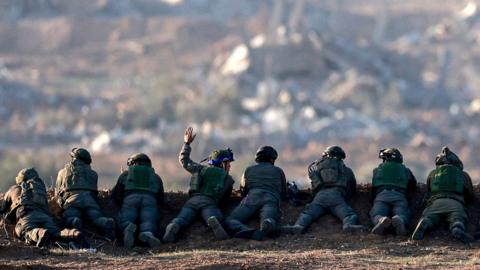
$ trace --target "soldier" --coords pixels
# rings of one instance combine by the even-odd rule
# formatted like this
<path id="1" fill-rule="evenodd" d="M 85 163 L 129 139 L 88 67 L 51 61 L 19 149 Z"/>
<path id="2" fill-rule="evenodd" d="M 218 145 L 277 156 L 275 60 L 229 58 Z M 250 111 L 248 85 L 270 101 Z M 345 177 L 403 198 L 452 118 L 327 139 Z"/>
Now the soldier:
<path id="1" fill-rule="evenodd" d="M 127 161 L 128 170 L 123 172 L 119 177 L 117 183 L 112 191 L 112 197 L 121 208 L 117 218 L 118 227 L 123 231 L 123 242 L 125 247 L 129 248 L 133 247 L 135 240 L 135 233 L 137 230 L 137 223 L 139 223 L 139 232 L 138 239 L 142 242 L 147 244 L 151 247 L 158 247 L 161 243 L 159 239 L 154 236 L 157 230 L 157 223 L 159 219 L 158 205 L 163 204 L 164 196 L 163 182 L 152 167 L 151 159 L 145 154 L 139 153 L 130 157 Z"/>
<path id="2" fill-rule="evenodd" d="M 363 225 L 358 225 L 358 216 L 351 207 L 347 204 L 346 200 L 352 197 L 356 192 L 356 180 L 353 171 L 345 165 L 343 161 L 346 155 L 342 148 L 338 146 L 329 146 L 323 153 L 321 159 L 316 161 L 309 165 L 308 172 L 312 187 L 312 191 L 315 196 L 312 202 L 306 206 L 303 212 L 293 226 L 284 226 L 283 230 L 289 233 L 300 234 L 304 232 L 308 226 L 325 213 L 330 212 L 343 221 L 343 231 L 348 232 L 360 231 L 365 229 Z"/>
<path id="3" fill-rule="evenodd" d="M 61 231 L 57 226 L 49 212 L 48 205 L 47 192 L 44 183 L 34 168 L 28 168 L 20 171 L 16 178 L 16 185 L 12 186 L 6 194 L 4 200 L 2 207 L 2 212 L 6 213 L 6 220 L 16 224 L 15 229 L 15 236 L 23 240 L 28 244 L 34 244 L 38 247 L 42 247 L 48 245 L 52 240 L 64 241 L 83 242 L 83 237 L 80 231 L 73 229 L 65 229 Z"/>
<path id="4" fill-rule="evenodd" d="M 427 180 L 427 205 L 417 226 L 412 236 L 413 240 L 422 240 L 426 231 L 436 226 L 444 217 L 448 221 L 451 234 L 464 243 L 469 243 L 476 240 L 466 232 L 465 224 L 467 220 L 467 214 L 465 205 L 473 202 L 474 198 L 474 193 L 471 179 L 468 173 L 463 170 L 463 164 L 456 154 L 451 151 L 448 147 L 443 147 L 441 153 L 436 157 L 435 162 L 436 168 L 429 173 Z"/>
<path id="5" fill-rule="evenodd" d="M 64 210 L 63 215 L 63 219 L 67 227 L 79 229 L 83 228 L 82 216 L 87 217 L 93 224 L 96 228 L 101 230 L 105 237 L 113 240 L 115 237 L 115 223 L 112 218 L 108 218 L 103 215 L 97 202 L 97 196 L 98 192 L 97 187 L 98 175 L 90 166 L 92 160 L 88 151 L 82 148 L 73 148 L 70 154 L 72 161 L 66 164 L 64 168 L 59 171 L 56 183 L 56 195 L 60 207 Z"/>
<path id="6" fill-rule="evenodd" d="M 179 214 L 167 225 L 165 233 L 162 240 L 167 243 L 175 241 L 176 236 L 180 229 L 182 229 L 190 224 L 199 213 L 213 231 L 215 236 L 219 240 L 223 240 L 229 237 L 220 223 L 224 217 L 218 206 L 230 197 L 232 191 L 234 180 L 229 174 L 230 167 L 230 163 L 234 161 L 233 154 L 230 149 L 222 150 L 217 150 L 211 153 L 208 159 L 208 166 L 203 165 L 195 162 L 190 159 L 191 145 L 196 135 L 190 126 L 185 132 L 184 137 L 184 144 L 179 156 L 179 161 L 186 170 L 192 174 L 190 185 L 189 194 L 190 198 L 183 207 Z"/>
<path id="7" fill-rule="evenodd" d="M 410 220 L 410 213 L 409 204 L 406 196 L 414 193 L 416 186 L 416 180 L 410 169 L 403 165 L 403 157 L 399 150 L 395 148 L 388 148 L 386 149 L 381 149 L 378 157 L 384 161 L 378 167 L 373 170 L 372 185 L 371 195 L 374 199 L 374 203 L 370 213 L 371 219 L 374 225 L 371 233 L 378 234 L 383 234 L 386 229 L 393 225 L 397 235 L 408 235 L 407 227 Z"/>
<path id="8" fill-rule="evenodd" d="M 285 175 L 282 169 L 274 165 L 278 155 L 277 151 L 271 146 L 263 146 L 257 150 L 254 161 L 258 164 L 248 167 L 244 173 L 240 185 L 241 194 L 244 198 L 238 207 L 237 206 L 226 220 L 226 224 L 231 231 L 236 232 L 235 237 L 240 238 L 249 238 L 257 240 L 262 240 L 265 235 L 270 234 L 276 230 L 279 224 L 281 215 L 280 206 L 280 200 L 286 198 L 286 180 Z M 260 226 L 260 230 L 256 230 L 243 224 L 258 210 L 261 218 Z"/>

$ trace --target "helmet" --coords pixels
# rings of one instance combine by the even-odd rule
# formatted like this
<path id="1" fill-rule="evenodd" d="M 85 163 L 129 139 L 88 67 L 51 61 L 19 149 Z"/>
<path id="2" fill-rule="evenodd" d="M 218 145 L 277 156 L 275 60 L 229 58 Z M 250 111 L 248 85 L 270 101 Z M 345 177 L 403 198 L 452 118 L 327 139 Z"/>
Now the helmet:
<path id="1" fill-rule="evenodd" d="M 128 158 L 127 163 L 128 166 L 132 166 L 136 164 L 141 165 L 151 166 L 151 161 L 149 157 L 146 154 L 142 153 L 138 153 L 133 155 Z"/>
<path id="2" fill-rule="evenodd" d="M 344 151 L 341 147 L 334 145 L 326 148 L 326 150 L 322 153 L 322 157 L 334 157 L 338 159 L 342 160 L 346 158 L 346 155 Z"/>
<path id="3" fill-rule="evenodd" d="M 211 165 L 218 166 L 223 162 L 230 161 L 230 162 L 234 161 L 233 153 L 231 149 L 229 148 L 226 149 L 216 150 L 212 152 L 208 158 L 208 164 Z"/>
<path id="4" fill-rule="evenodd" d="M 459 157 L 446 146 L 445 145 L 442 149 L 441 153 L 436 156 L 435 161 L 435 165 L 438 166 L 448 164 L 455 166 L 463 170 L 463 164 Z"/>
<path id="5" fill-rule="evenodd" d="M 395 161 L 401 163 L 403 163 L 403 157 L 399 150 L 396 148 L 384 148 L 379 151 L 379 158 L 385 161 Z"/>
<path id="6" fill-rule="evenodd" d="M 73 159 L 77 159 L 81 160 L 87 164 L 91 164 L 92 161 L 90 153 L 85 149 L 83 148 L 73 148 L 70 153 L 71 158 Z"/>
<path id="7" fill-rule="evenodd" d="M 16 177 L 16 183 L 19 184 L 27 180 L 38 178 L 39 176 L 37 172 L 34 168 L 25 168 L 21 170 Z"/>
<path id="8" fill-rule="evenodd" d="M 278 158 L 278 154 L 276 150 L 273 147 L 269 146 L 261 146 L 257 151 L 255 157 L 255 161 L 258 162 L 266 161 L 275 160 Z"/>

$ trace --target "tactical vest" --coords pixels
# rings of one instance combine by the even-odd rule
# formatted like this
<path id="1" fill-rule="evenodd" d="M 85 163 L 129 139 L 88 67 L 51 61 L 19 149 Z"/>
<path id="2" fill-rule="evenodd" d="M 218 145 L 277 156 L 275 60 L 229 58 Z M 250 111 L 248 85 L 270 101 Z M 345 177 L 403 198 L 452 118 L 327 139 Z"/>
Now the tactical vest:
<path id="1" fill-rule="evenodd" d="M 155 176 L 155 173 L 153 168 L 146 166 L 137 165 L 135 166 L 129 166 L 128 170 L 127 179 L 125 183 L 125 191 L 146 191 L 154 193 L 158 192 L 160 188 L 158 181 Z"/>
<path id="2" fill-rule="evenodd" d="M 84 190 L 97 191 L 97 177 L 96 173 L 91 170 L 88 165 L 75 165 L 70 163 L 66 165 L 66 172 L 65 191 Z"/>
<path id="3" fill-rule="evenodd" d="M 25 181 L 20 184 L 21 191 L 18 197 L 13 200 L 11 209 L 15 209 L 20 206 L 25 206 L 36 207 L 44 209 L 48 209 L 48 205 L 47 192 L 45 186 L 41 180 L 37 179 L 32 179 Z"/>
<path id="4" fill-rule="evenodd" d="M 335 187 L 347 188 L 347 177 L 344 162 L 335 158 L 327 157 L 319 161 L 312 164 L 310 169 L 313 170 L 310 174 L 310 177 L 312 181 L 312 188 L 314 191 L 318 190 L 322 188 Z"/>
<path id="5" fill-rule="evenodd" d="M 446 164 L 447 165 L 442 165 L 436 168 L 433 172 L 433 177 L 430 183 L 430 189 L 433 194 L 456 194 L 463 195 L 464 190 L 463 173 L 458 167 L 452 165 Z"/>
<path id="6" fill-rule="evenodd" d="M 406 168 L 403 164 L 396 162 L 386 162 L 379 165 L 377 169 L 376 173 L 373 177 L 372 183 L 373 187 L 387 187 L 398 188 L 406 190 L 408 186 L 408 178 Z"/>
<path id="7" fill-rule="evenodd" d="M 189 193 L 194 194 L 199 194 L 211 197 L 218 201 L 223 197 L 225 181 L 228 174 L 225 170 L 221 168 L 208 166 L 209 167 L 205 167 L 197 174 L 192 175 L 192 178 L 190 184 L 190 189 Z"/>

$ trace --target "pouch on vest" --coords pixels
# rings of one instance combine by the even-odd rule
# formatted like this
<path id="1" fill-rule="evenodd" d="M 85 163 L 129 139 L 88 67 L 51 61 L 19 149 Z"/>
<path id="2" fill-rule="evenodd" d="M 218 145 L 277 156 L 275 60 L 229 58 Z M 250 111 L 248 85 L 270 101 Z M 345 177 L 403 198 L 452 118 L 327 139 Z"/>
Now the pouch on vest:
<path id="1" fill-rule="evenodd" d="M 69 163 L 66 167 L 67 172 L 66 179 L 66 184 L 65 189 L 66 191 L 81 190 L 86 190 L 97 191 L 97 177 L 87 166 L 83 166 L 79 165 L 75 166 Z"/>
<path id="2" fill-rule="evenodd" d="M 390 187 L 394 187 L 402 189 L 407 189 L 408 185 L 408 177 L 406 172 L 406 168 L 403 164 L 396 162 L 386 162 L 381 164 L 380 164 L 377 170 L 375 175 L 374 175 L 372 183 L 373 187 L 383 187 L 385 186 Z"/>
<path id="3" fill-rule="evenodd" d="M 157 193 L 160 189 L 159 184 L 155 176 L 154 169 L 150 167 L 146 166 L 137 165 L 135 166 L 129 166 L 128 171 L 127 180 L 125 183 L 125 191 L 132 191 L 136 190 L 141 191 L 148 191 L 153 193 Z"/>
<path id="4" fill-rule="evenodd" d="M 347 181 L 345 173 L 344 165 L 342 161 L 335 158 L 326 157 L 318 162 L 316 165 L 316 171 L 317 177 L 311 180 L 317 179 L 316 180 L 322 182 L 317 184 L 315 186 L 333 187 L 337 186 L 340 187 L 347 188 Z"/>
<path id="5" fill-rule="evenodd" d="M 225 180 L 228 174 L 224 169 L 216 167 L 204 167 L 201 171 L 199 175 L 201 179 L 201 185 L 199 190 L 197 193 L 211 197 L 218 201 L 223 197 L 224 190 Z"/>
<path id="6" fill-rule="evenodd" d="M 433 178 L 431 181 L 430 186 L 431 191 L 433 194 L 438 193 L 450 193 L 463 194 L 464 190 L 463 176 L 463 172 L 457 167 L 452 165 L 446 164 L 447 165 L 442 165 L 435 169 L 433 173 L 434 173 Z"/>

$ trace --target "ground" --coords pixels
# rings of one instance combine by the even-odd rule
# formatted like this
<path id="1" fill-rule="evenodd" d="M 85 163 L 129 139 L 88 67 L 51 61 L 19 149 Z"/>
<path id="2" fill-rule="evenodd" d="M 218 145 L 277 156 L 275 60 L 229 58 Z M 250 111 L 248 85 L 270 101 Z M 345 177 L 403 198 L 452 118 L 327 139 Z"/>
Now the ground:
<path id="1" fill-rule="evenodd" d="M 449 269 L 453 268 L 470 269 L 480 268 L 480 250 L 477 245 L 466 246 L 454 240 L 444 226 L 426 236 L 425 240 L 418 242 L 411 241 L 406 237 L 396 237 L 392 235 L 382 236 L 361 233 L 355 234 L 345 234 L 341 232 L 341 223 L 333 217 L 327 215 L 312 226 L 305 235 L 297 236 L 283 235 L 263 241 L 250 241 L 238 239 L 232 239 L 224 241 L 215 241 L 211 232 L 200 222 L 196 222 L 182 235 L 177 243 L 164 245 L 154 250 L 143 247 L 137 247 L 131 250 L 100 240 L 92 240 L 97 249 L 95 253 L 87 251 L 70 251 L 57 247 L 46 249 L 39 249 L 25 245 L 21 242 L 7 237 L 6 233 L 12 234 L 12 227 L 7 225 L 6 230 L 0 230 L 0 269 L 84 269 L 88 268 L 131 269 L 280 269 L 346 268 L 367 269 L 405 269 L 428 268 Z M 161 223 L 161 235 L 166 224 L 176 213 L 187 197 L 183 193 L 169 193 L 163 211 L 164 217 Z M 367 187 L 362 187 L 352 204 L 359 213 L 362 224 L 370 225 L 367 213 L 370 205 Z M 282 207 L 284 212 L 283 223 L 292 223 L 301 211 L 303 206 L 295 206 L 285 202 Z M 416 221 L 421 213 L 422 186 L 412 199 L 413 217 Z M 469 209 L 470 218 L 469 231 L 474 233 L 478 219 L 478 200 Z M 101 202 L 107 214 L 112 215 L 116 208 L 104 198 Z M 226 208 L 227 212 L 239 201 L 237 196 L 233 203 Z"/>

